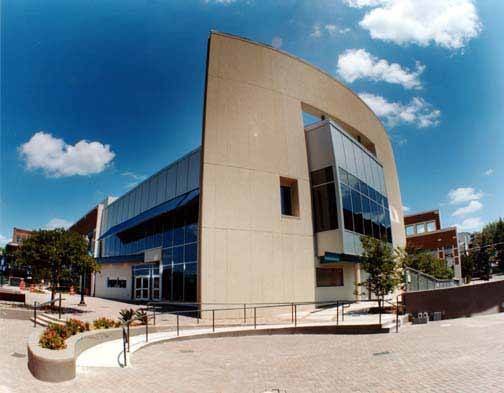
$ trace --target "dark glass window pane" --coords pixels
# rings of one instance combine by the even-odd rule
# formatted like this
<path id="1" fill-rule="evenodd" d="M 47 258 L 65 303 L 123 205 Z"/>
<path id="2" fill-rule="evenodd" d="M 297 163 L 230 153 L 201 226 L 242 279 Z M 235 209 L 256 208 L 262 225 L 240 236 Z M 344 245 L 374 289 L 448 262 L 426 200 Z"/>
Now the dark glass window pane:
<path id="1" fill-rule="evenodd" d="M 183 263 L 183 252 L 184 248 L 183 246 L 173 247 L 173 263 L 176 264 Z"/>
<path id="2" fill-rule="evenodd" d="M 372 215 L 371 211 L 370 200 L 366 197 L 362 197 L 363 219 L 364 230 L 364 234 L 371 237 L 373 236 L 372 229 Z"/>
<path id="3" fill-rule="evenodd" d="M 167 218 L 164 222 L 163 229 L 163 239 L 162 241 L 163 247 L 170 247 L 173 245 L 173 241 L 174 233 L 171 219 Z"/>
<path id="4" fill-rule="evenodd" d="M 353 212 L 354 224 L 354 231 L 361 234 L 364 234 L 363 223 L 362 206 L 360 193 L 354 190 L 351 191 L 352 197 Z"/>
<path id="5" fill-rule="evenodd" d="M 184 255 L 184 261 L 187 262 L 193 262 L 197 261 L 197 245 L 196 243 L 192 243 L 185 246 Z"/>
<path id="6" fill-rule="evenodd" d="M 174 265 L 173 270 L 173 301 L 183 301 L 184 297 L 183 292 L 183 285 L 184 277 L 183 279 L 184 271 L 184 267 L 183 263 L 178 265 Z"/>
<path id="7" fill-rule="evenodd" d="M 197 263 L 191 263 L 185 264 L 184 279 L 184 302 L 195 302 L 197 294 Z"/>
<path id="8" fill-rule="evenodd" d="M 375 202 L 376 202 L 377 198 L 376 192 L 372 187 L 368 186 L 369 194 L 370 199 Z"/>
<path id="9" fill-rule="evenodd" d="M 313 198 L 313 206 L 314 224 L 315 232 L 325 231 L 335 229 L 337 228 L 337 215 L 336 200 L 335 187 L 334 182 L 313 188 L 312 192 Z"/>
<path id="10" fill-rule="evenodd" d="M 317 268 L 316 271 L 317 287 L 332 286 L 344 286 L 343 275 L 343 269 L 339 268 Z"/>
<path id="11" fill-rule="evenodd" d="M 162 262 L 163 266 L 170 266 L 172 265 L 173 255 L 173 250 L 172 248 L 162 249 Z"/>
<path id="12" fill-rule="evenodd" d="M 358 178 L 354 176 L 349 173 L 348 172 L 349 183 L 350 187 L 354 189 L 359 190 L 359 180 Z"/>
<path id="13" fill-rule="evenodd" d="M 314 186 L 334 181 L 334 179 L 332 167 L 328 167 L 312 172 L 311 173 L 311 178 L 312 186 Z"/>
<path id="14" fill-rule="evenodd" d="M 163 300 L 173 301 L 172 292 L 173 281 L 172 278 L 172 268 L 167 266 L 163 268 L 162 283 L 162 296 Z"/>
<path id="15" fill-rule="evenodd" d="M 196 223 L 192 223 L 194 224 L 190 224 L 186 225 L 185 230 L 185 243 L 189 243 L 196 242 L 198 237 L 198 224 Z"/>
<path id="16" fill-rule="evenodd" d="M 345 185 L 341 183 L 342 200 L 343 206 L 344 224 L 344 228 L 352 231 L 354 230 L 352 210 L 352 205 L 351 192 L 349 188 Z"/>
<path id="17" fill-rule="evenodd" d="M 367 184 L 360 180 L 359 179 L 359 184 L 360 190 L 363 194 L 367 196 L 368 194 L 368 188 Z"/>
<path id="18" fill-rule="evenodd" d="M 182 211 L 179 211 L 176 216 L 175 220 L 174 231 L 174 245 L 180 245 L 184 243 L 184 234 L 185 230 L 184 223 L 184 215 Z"/>
<path id="19" fill-rule="evenodd" d="M 381 238 L 380 231 L 380 221 L 378 205 L 374 202 L 371 202 L 372 214 L 373 237 L 380 239 Z"/>
<path id="20" fill-rule="evenodd" d="M 340 182 L 341 182 L 348 185 L 349 184 L 348 179 L 348 174 L 344 169 L 340 167 L 339 170 L 339 177 Z"/>
<path id="21" fill-rule="evenodd" d="M 384 207 L 387 209 L 389 209 L 388 198 L 384 197 L 383 201 L 384 203 Z"/>
<path id="22" fill-rule="evenodd" d="M 280 186 L 281 198 L 281 209 L 282 215 L 287 215 L 291 216 L 293 214 L 292 207 L 292 196 L 291 187 L 289 186 Z"/>

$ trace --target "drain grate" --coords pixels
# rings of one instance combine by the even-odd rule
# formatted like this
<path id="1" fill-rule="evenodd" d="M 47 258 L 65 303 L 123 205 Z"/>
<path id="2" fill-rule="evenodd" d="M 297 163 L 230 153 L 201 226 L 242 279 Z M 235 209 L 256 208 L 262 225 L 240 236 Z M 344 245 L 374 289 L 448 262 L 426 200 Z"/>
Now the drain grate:
<path id="1" fill-rule="evenodd" d="M 26 354 L 18 353 L 19 352 L 14 352 L 10 355 L 13 357 L 18 358 L 25 358 L 26 356 Z"/>
<path id="2" fill-rule="evenodd" d="M 195 351 L 191 350 L 179 350 L 180 353 L 192 353 Z"/>
<path id="3" fill-rule="evenodd" d="M 382 351 L 384 352 L 379 352 L 373 353 L 373 356 L 379 356 L 388 355 L 391 353 L 388 351 Z"/>

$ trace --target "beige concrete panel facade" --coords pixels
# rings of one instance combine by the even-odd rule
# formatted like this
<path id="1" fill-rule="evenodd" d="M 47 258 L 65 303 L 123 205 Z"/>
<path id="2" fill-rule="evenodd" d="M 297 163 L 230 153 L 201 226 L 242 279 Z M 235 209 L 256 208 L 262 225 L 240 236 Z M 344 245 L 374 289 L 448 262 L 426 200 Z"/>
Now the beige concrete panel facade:
<path id="1" fill-rule="evenodd" d="M 339 263 L 333 266 L 343 269 L 343 278 L 344 286 L 334 287 L 316 287 L 316 300 L 319 301 L 348 300 L 353 300 L 356 298 L 355 293 L 356 288 L 355 283 L 356 276 L 355 273 L 355 264 L 349 263 Z"/>
<path id="2" fill-rule="evenodd" d="M 130 263 L 116 263 L 110 264 L 101 264 L 101 271 L 96 273 L 95 281 L 95 296 L 104 298 L 126 300 L 130 300 L 132 292 L 132 268 Z M 126 280 L 126 288 L 107 288 L 107 278 Z"/>
<path id="3" fill-rule="evenodd" d="M 205 125 L 203 133 L 201 195 L 200 302 L 279 301 L 313 300 L 315 296 L 315 270 L 310 188 L 306 145 L 301 108 L 306 104 L 337 120 L 352 127 L 374 143 L 379 161 L 383 162 L 390 203 L 395 213 L 393 229 L 394 245 L 404 245 L 404 232 L 402 222 L 402 207 L 392 149 L 384 128 L 374 114 L 355 94 L 325 73 L 296 58 L 267 46 L 219 33 L 211 33 L 209 45 L 205 115 Z M 298 181 L 300 217 L 283 218 L 280 209 L 279 177 L 293 178 Z M 273 290 L 268 284 L 272 282 L 278 283 Z"/>

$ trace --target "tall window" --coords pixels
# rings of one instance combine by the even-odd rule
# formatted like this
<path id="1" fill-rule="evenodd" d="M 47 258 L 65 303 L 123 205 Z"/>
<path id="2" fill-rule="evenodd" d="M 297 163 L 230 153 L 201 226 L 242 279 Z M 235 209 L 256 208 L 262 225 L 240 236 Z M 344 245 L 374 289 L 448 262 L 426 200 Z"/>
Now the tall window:
<path id="1" fill-rule="evenodd" d="M 339 173 L 340 187 L 343 207 L 344 227 L 346 230 L 373 237 L 387 242 L 392 243 L 392 236 L 390 215 L 388 201 L 386 197 L 361 180 L 352 175 L 342 168 L 339 168 Z"/>
<path id="2" fill-rule="evenodd" d="M 298 184 L 297 180 L 288 178 L 280 177 L 280 188 L 281 210 L 281 214 L 285 216 L 294 216 L 299 217 L 299 205 Z"/>
<path id="3" fill-rule="evenodd" d="M 337 228 L 337 213 L 336 196 L 333 171 L 331 166 L 323 169 L 311 172 L 312 196 L 313 210 L 314 228 L 315 232 L 325 231 L 335 229 Z"/>

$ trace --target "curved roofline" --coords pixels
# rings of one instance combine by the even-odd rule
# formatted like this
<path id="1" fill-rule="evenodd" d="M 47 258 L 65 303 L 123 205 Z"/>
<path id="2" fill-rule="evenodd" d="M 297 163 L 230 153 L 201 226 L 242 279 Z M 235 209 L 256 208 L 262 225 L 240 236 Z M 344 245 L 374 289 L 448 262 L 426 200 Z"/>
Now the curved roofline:
<path id="1" fill-rule="evenodd" d="M 390 140 L 388 133 L 379 117 L 376 114 L 362 98 L 351 89 L 325 70 L 313 64 L 302 58 L 280 49 L 273 47 L 272 45 L 256 41 L 250 39 L 245 37 L 229 33 L 221 32 L 212 28 L 209 33 L 239 40 L 275 51 L 282 54 L 287 56 L 304 64 L 327 76 L 348 91 L 360 101 L 373 115 L 378 121 L 381 127 L 384 129 L 388 139 Z"/>

